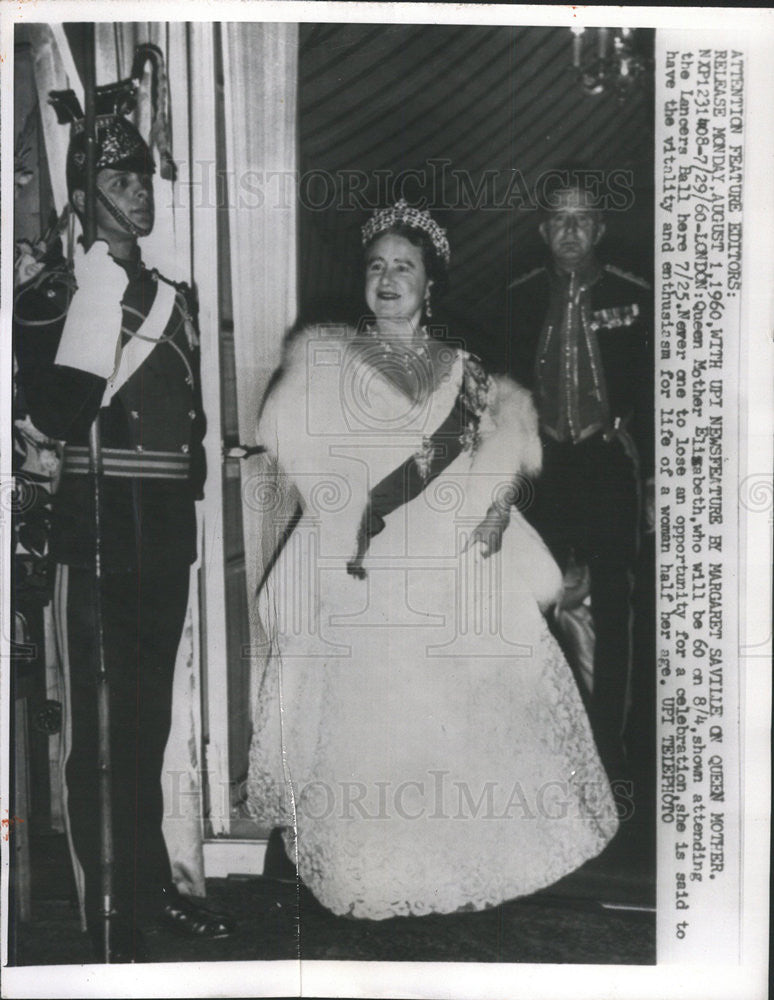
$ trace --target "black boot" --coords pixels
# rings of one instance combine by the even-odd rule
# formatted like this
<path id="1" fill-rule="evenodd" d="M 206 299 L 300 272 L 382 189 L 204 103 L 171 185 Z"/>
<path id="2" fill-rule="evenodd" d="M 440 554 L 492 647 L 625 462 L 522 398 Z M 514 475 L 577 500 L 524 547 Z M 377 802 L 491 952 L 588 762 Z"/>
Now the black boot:
<path id="1" fill-rule="evenodd" d="M 233 919 L 226 915 L 207 908 L 193 898 L 180 893 L 174 885 L 169 885 L 162 890 L 155 908 L 155 918 L 158 923 L 183 936 L 204 939 L 218 939 L 230 936 L 236 927 Z"/>

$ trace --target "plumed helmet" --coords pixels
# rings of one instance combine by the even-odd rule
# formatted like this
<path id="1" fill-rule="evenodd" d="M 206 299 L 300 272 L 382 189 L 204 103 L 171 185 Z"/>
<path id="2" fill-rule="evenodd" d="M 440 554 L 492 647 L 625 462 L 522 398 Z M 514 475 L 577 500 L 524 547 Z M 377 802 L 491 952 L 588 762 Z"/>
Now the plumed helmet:
<path id="1" fill-rule="evenodd" d="M 150 149 L 135 126 L 125 116 L 135 108 L 136 83 L 131 79 L 95 88 L 95 113 L 96 169 L 110 168 L 149 174 L 155 172 L 155 163 Z M 68 194 L 85 187 L 86 160 L 85 115 L 73 90 L 50 91 L 49 102 L 54 108 L 60 124 L 72 124 L 66 167 Z"/>

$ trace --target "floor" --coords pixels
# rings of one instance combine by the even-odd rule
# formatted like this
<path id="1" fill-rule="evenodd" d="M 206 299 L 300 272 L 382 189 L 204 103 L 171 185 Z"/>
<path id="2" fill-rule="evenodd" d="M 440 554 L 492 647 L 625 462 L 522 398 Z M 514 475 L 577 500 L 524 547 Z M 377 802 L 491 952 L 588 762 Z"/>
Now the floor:
<path id="1" fill-rule="evenodd" d="M 623 794 L 616 793 L 622 823 L 619 832 L 601 855 L 548 889 L 483 912 L 366 921 L 337 917 L 323 908 L 302 885 L 265 878 L 232 878 L 207 880 L 208 902 L 237 919 L 237 932 L 224 941 L 206 942 L 185 940 L 164 929 L 143 928 L 147 950 L 152 962 L 223 962 L 295 959 L 352 961 L 616 964 L 655 964 L 655 776 L 650 717 L 643 714 L 644 724 L 630 736 L 630 783 Z M 74 887 L 64 835 L 30 827 L 32 886 L 31 920 L 11 923 L 9 930 L 9 964 L 23 966 L 70 965 L 92 962 L 89 937 L 80 930 Z"/>
<path id="2" fill-rule="evenodd" d="M 629 821 L 603 854 L 549 889 L 484 912 L 373 921 L 362 921 L 336 917 L 319 905 L 303 886 L 261 878 L 208 879 L 207 890 L 210 903 L 230 913 L 239 923 L 232 938 L 216 942 L 189 941 L 162 929 L 145 928 L 146 947 L 152 962 L 273 960 L 284 959 L 439 962 L 649 964 L 655 961 L 655 932 L 653 860 L 647 826 L 639 813 Z M 92 961 L 88 937 L 81 932 L 69 877 L 64 837 L 57 835 L 33 839 L 33 895 L 31 920 L 11 927 L 9 957 L 15 965 L 81 964 Z"/>

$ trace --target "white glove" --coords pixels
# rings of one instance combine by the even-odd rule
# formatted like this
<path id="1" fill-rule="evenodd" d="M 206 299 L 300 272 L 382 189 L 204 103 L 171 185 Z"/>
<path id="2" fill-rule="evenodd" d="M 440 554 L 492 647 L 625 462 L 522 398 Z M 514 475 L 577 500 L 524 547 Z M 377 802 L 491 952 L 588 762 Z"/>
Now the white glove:
<path id="1" fill-rule="evenodd" d="M 77 255 L 74 261 L 75 275 L 78 287 L 71 301 L 55 360 L 56 364 L 72 367 L 106 378 L 110 376 L 116 367 L 123 315 L 121 303 L 128 281 L 126 273 L 109 255 L 107 242 L 98 239 L 87 253 Z"/>

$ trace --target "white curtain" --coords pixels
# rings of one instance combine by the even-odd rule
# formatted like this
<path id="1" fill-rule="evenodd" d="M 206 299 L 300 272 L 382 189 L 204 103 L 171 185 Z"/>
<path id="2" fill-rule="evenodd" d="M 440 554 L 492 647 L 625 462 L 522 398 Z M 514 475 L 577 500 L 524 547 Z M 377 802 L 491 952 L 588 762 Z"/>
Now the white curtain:
<path id="1" fill-rule="evenodd" d="M 56 113 L 48 103 L 48 94 L 50 90 L 66 89 L 72 85 L 66 70 L 60 47 L 55 40 L 51 28 L 45 24 L 31 24 L 28 28 L 32 47 L 35 82 L 37 90 L 47 159 L 49 167 L 50 181 L 57 213 L 61 213 L 67 201 L 67 194 L 65 166 L 70 131 L 58 124 Z"/>
<path id="2" fill-rule="evenodd" d="M 222 25 L 226 138 L 230 216 L 230 246 L 239 430 L 243 443 L 253 444 L 259 405 L 272 372 L 279 365 L 283 337 L 295 319 L 297 309 L 296 236 L 296 125 L 298 25 L 287 23 L 228 23 Z M 261 638 L 255 615 L 255 593 L 262 571 L 265 528 L 259 505 L 250 502 L 260 491 L 254 488 L 255 478 L 261 474 L 261 460 L 255 458 L 242 462 L 242 491 L 246 570 L 252 649 L 259 649 Z"/>

